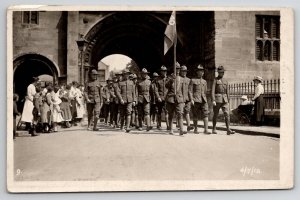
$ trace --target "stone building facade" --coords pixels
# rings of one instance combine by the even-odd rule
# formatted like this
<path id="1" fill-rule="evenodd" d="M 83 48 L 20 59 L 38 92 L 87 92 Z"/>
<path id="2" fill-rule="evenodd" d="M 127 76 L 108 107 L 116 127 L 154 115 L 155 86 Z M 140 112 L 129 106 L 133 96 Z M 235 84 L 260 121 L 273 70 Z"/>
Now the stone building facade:
<path id="1" fill-rule="evenodd" d="M 171 50 L 163 56 L 163 46 L 164 32 L 170 16 L 170 11 L 148 12 L 140 12 L 136 11 L 126 12 L 99 11 L 95 12 L 75 11 L 49 11 L 27 12 L 15 11 L 13 17 L 14 88 L 21 96 L 25 94 L 30 77 L 45 74 L 53 76 L 55 82 L 66 83 L 79 80 L 81 65 L 81 55 L 76 42 L 82 34 L 87 41 L 86 47 L 83 53 L 83 69 L 86 74 L 92 68 L 98 66 L 98 62 L 106 56 L 113 54 L 122 54 L 132 58 L 140 68 L 148 67 L 151 72 L 157 71 L 162 64 L 167 65 L 170 74 L 172 70 L 173 55 Z M 275 43 L 270 38 L 258 45 L 257 40 L 265 35 L 257 35 L 258 29 L 269 27 L 270 23 L 274 23 L 270 30 L 279 29 L 280 21 L 275 24 L 273 17 L 277 19 L 280 15 L 278 11 L 269 12 L 205 11 L 197 12 L 177 11 L 177 18 L 178 42 L 177 49 L 177 59 L 179 63 L 187 65 L 189 71 L 188 75 L 193 76 L 195 67 L 200 63 L 205 66 L 205 75 L 210 87 L 215 74 L 215 68 L 222 64 L 227 70 L 225 77 L 231 82 L 251 81 L 254 75 L 259 75 L 267 79 L 279 78 L 280 72 L 280 41 L 279 32 Z M 271 54 L 272 59 L 260 59 L 258 55 L 262 53 L 265 48 L 270 53 L 276 54 L 276 60 Z M 266 21 L 262 21 L 263 25 L 259 25 L 258 16 L 266 16 Z M 272 50 L 275 44 L 276 49 Z M 266 35 L 271 33 L 262 33 Z"/>

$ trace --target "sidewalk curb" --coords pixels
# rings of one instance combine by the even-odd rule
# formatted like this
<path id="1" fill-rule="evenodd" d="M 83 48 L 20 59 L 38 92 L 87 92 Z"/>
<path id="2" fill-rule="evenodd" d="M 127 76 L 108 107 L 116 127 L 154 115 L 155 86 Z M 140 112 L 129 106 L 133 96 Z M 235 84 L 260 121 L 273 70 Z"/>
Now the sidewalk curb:
<path id="1" fill-rule="evenodd" d="M 280 134 L 276 134 L 272 133 L 257 131 L 245 130 L 237 129 L 233 127 L 231 127 L 231 130 L 235 131 L 237 133 L 248 135 L 261 136 L 265 136 L 277 138 L 280 138 Z M 224 127 L 216 127 L 217 130 L 225 131 L 228 130 Z M 202 125 L 198 125 L 198 127 L 200 127 L 204 128 L 204 126 Z M 210 129 L 212 129 L 212 126 L 209 126 Z"/>

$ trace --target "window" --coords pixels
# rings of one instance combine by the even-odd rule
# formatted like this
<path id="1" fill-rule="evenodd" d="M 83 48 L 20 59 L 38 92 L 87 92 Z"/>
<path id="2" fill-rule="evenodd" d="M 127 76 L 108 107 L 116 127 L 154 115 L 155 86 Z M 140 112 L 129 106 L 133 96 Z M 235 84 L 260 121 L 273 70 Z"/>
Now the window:
<path id="1" fill-rule="evenodd" d="M 278 16 L 273 16 L 257 15 L 256 18 L 255 30 L 256 36 L 256 59 L 260 61 L 279 61 L 280 59 L 280 31 L 279 33 L 280 27 L 280 17 Z"/>
<path id="2" fill-rule="evenodd" d="M 38 11 L 23 11 L 22 14 L 22 23 L 25 24 L 36 24 L 37 26 L 38 22 L 38 16 L 39 18 L 38 13 L 39 15 Z"/>
<path id="3" fill-rule="evenodd" d="M 98 70 L 99 76 L 99 81 L 105 82 L 105 70 Z"/>

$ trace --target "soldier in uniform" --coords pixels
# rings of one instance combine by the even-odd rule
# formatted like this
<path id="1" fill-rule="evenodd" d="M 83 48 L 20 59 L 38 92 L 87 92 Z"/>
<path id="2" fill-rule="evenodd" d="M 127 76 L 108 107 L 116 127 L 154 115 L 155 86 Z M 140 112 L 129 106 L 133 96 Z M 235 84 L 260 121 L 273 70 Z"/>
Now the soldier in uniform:
<path id="1" fill-rule="evenodd" d="M 150 124 L 150 93 L 151 81 L 147 78 L 149 71 L 148 73 L 147 69 L 143 68 L 141 72 L 142 80 L 137 83 L 137 87 L 138 111 L 139 126 L 139 130 L 142 130 L 142 124 L 143 118 L 145 118 L 147 129 L 147 131 L 151 130 L 152 128 Z"/>
<path id="2" fill-rule="evenodd" d="M 132 107 L 131 123 L 131 127 L 134 127 L 138 129 L 139 128 L 138 125 L 138 111 L 137 104 Z M 136 74 L 130 74 L 129 77 L 130 80 L 132 80 L 135 86 L 135 92 L 137 96 L 137 78 Z"/>
<path id="3" fill-rule="evenodd" d="M 189 93 L 189 88 L 190 80 L 187 76 L 186 78 L 187 71 L 187 67 L 183 65 L 180 70 L 180 74 L 182 78 L 184 83 L 183 86 L 183 98 L 185 103 L 184 110 L 184 115 L 186 119 L 187 125 L 187 131 L 189 131 L 193 129 L 194 128 L 190 126 L 190 119 L 191 103 Z"/>
<path id="4" fill-rule="evenodd" d="M 182 135 L 186 133 L 183 129 L 183 114 L 185 103 L 183 97 L 183 84 L 184 86 L 183 78 L 178 75 L 178 76 L 173 74 L 173 77 L 169 78 L 168 83 L 167 81 L 166 87 L 168 90 L 168 92 L 166 96 L 167 108 L 169 116 L 168 115 L 169 119 L 170 134 L 173 134 L 173 120 L 174 112 L 176 112 L 178 122 L 179 122 L 180 135 Z M 176 66 L 176 71 L 180 70 L 180 66 L 178 62 Z M 179 74 L 177 73 L 175 72 L 175 74 Z"/>
<path id="5" fill-rule="evenodd" d="M 88 83 L 86 84 L 85 93 L 85 97 L 87 105 L 88 119 L 88 130 L 92 130 L 90 128 L 91 121 L 94 116 L 93 129 L 93 131 L 97 131 L 100 129 L 97 129 L 97 124 L 99 117 L 101 108 L 102 100 L 101 88 L 99 83 L 97 80 L 98 73 L 94 68 L 90 73 L 90 79 Z"/>
<path id="6" fill-rule="evenodd" d="M 218 70 L 218 77 L 215 78 L 212 87 L 212 93 L 213 113 L 214 111 L 213 120 L 213 134 L 217 134 L 216 129 L 216 125 L 219 112 L 220 108 L 221 108 L 224 114 L 226 127 L 227 129 L 227 135 L 228 135 L 236 133 L 230 129 L 230 125 L 229 108 L 229 95 L 228 82 L 223 79 L 224 74 L 224 70 L 225 71 L 223 66 L 219 66 L 217 70 Z"/>
<path id="7" fill-rule="evenodd" d="M 123 128 L 124 122 L 126 116 L 126 132 L 130 132 L 130 126 L 132 110 L 132 106 L 135 106 L 136 101 L 135 86 L 133 82 L 134 81 L 129 80 L 128 77 L 130 73 L 129 70 L 125 69 L 123 72 L 122 82 L 121 80 L 118 84 L 118 86 L 116 89 L 116 94 L 119 99 L 121 106 L 120 112 L 121 122 L 121 131 Z"/>
<path id="8" fill-rule="evenodd" d="M 153 74 L 153 78 L 150 89 L 150 97 L 151 101 L 150 108 L 150 122 L 152 122 L 154 124 L 156 120 L 157 112 L 158 114 L 157 103 L 157 99 L 155 95 L 156 85 L 158 83 L 156 83 L 159 76 L 155 71 Z"/>
<path id="9" fill-rule="evenodd" d="M 166 87 L 167 79 L 168 81 L 167 74 L 167 68 L 164 66 L 162 66 L 160 70 L 160 76 L 157 80 L 156 83 L 155 91 L 155 95 L 157 99 L 157 106 L 158 110 L 157 121 L 157 127 L 160 131 L 161 129 L 161 117 L 162 111 L 164 111 L 166 120 L 167 128 L 169 131 L 168 113 L 167 109 L 166 108 L 166 104 L 165 100 L 168 90 Z"/>
<path id="10" fill-rule="evenodd" d="M 207 82 L 202 78 L 204 73 L 204 69 L 202 65 L 197 66 L 197 78 L 193 78 L 190 80 L 189 89 L 189 94 L 191 102 L 193 109 L 193 113 L 194 133 L 199 135 L 197 123 L 201 115 L 202 119 L 203 117 L 204 127 L 204 134 L 210 134 L 210 132 L 208 132 L 208 115 L 209 113 L 207 100 L 206 96 L 207 90 Z"/>
<path id="11" fill-rule="evenodd" d="M 114 93 L 113 97 L 114 96 L 113 100 L 112 109 L 113 112 L 111 113 L 113 120 L 113 127 L 115 128 L 119 128 L 119 110 L 120 104 L 119 99 L 116 95 L 116 91 L 119 83 L 120 77 L 121 76 L 120 73 L 116 73 L 113 79 L 113 83 L 112 85 L 114 89 L 114 90 L 113 94 Z"/>
<path id="12" fill-rule="evenodd" d="M 110 104 L 111 100 L 110 95 L 110 91 L 112 86 L 113 80 L 110 78 L 108 78 L 106 82 L 108 83 L 103 87 L 103 114 L 106 126 L 108 123 L 108 118 L 110 114 Z"/>

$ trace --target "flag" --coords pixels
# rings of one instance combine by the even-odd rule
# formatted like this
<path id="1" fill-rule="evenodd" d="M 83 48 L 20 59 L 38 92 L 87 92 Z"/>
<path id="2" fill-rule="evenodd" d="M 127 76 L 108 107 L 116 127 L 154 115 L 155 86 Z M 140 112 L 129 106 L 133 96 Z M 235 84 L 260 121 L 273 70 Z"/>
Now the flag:
<path id="1" fill-rule="evenodd" d="M 174 44 L 177 42 L 176 24 L 176 11 L 173 11 L 170 18 L 164 34 L 165 34 L 164 41 L 164 56 L 172 46 Z"/>

